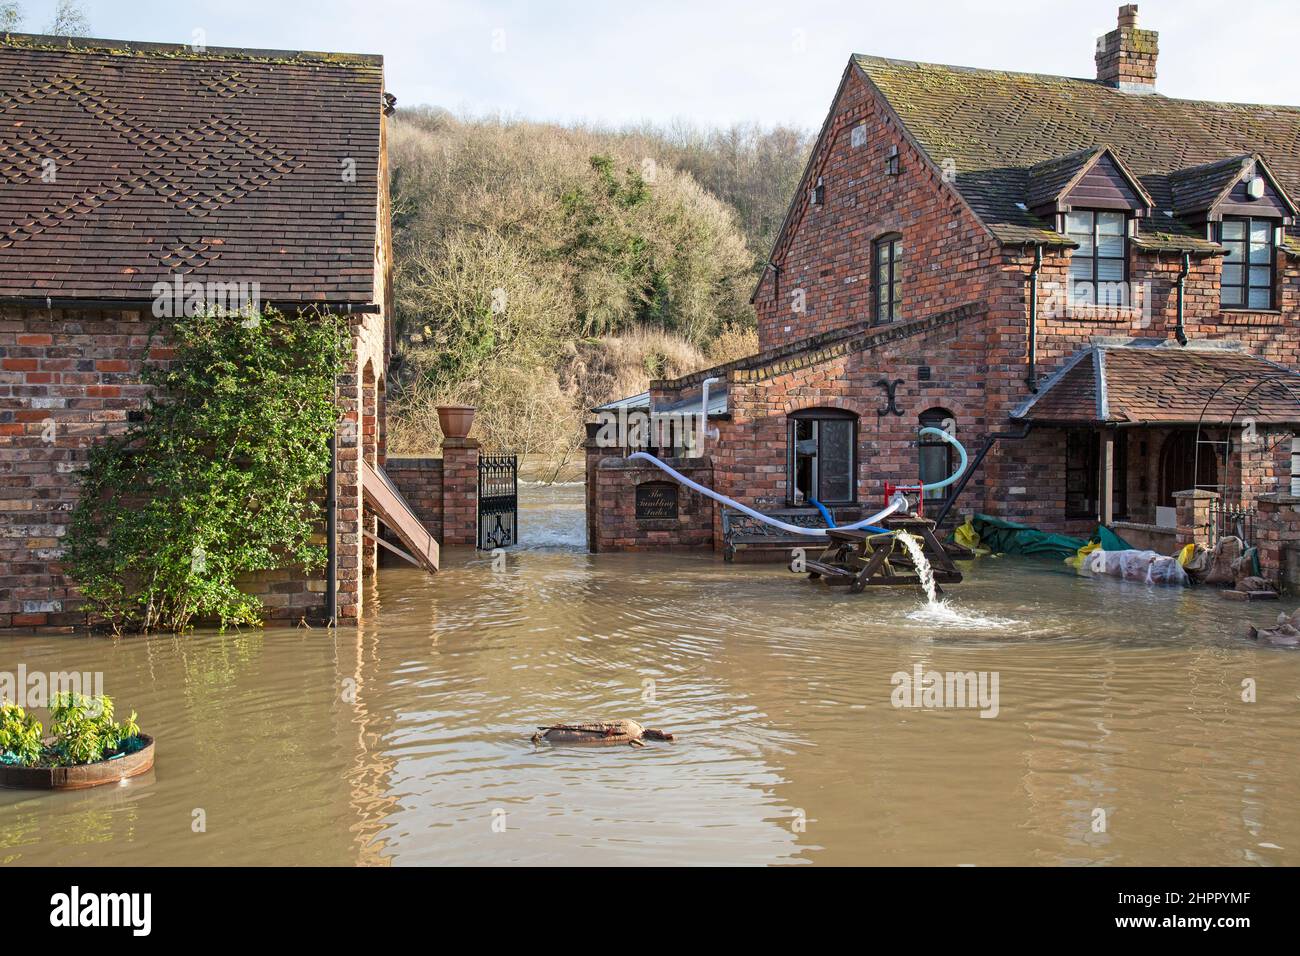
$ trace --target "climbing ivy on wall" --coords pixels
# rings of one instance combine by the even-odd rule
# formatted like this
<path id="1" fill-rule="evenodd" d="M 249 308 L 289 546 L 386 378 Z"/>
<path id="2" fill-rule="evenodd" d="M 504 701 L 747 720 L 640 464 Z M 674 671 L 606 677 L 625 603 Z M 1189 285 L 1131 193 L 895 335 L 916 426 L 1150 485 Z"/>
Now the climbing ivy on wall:
<path id="1" fill-rule="evenodd" d="M 94 613 L 118 631 L 185 630 L 198 620 L 215 620 L 224 626 L 260 623 L 261 602 L 236 584 L 241 575 L 289 567 L 315 569 L 325 562 L 325 548 L 311 541 L 324 514 L 321 499 L 329 466 L 328 440 L 338 421 L 333 384 L 351 340 L 345 325 L 327 316 L 266 311 L 252 317 L 215 313 L 179 319 L 168 329 L 175 356 L 167 363 L 148 366 L 143 376 L 152 393 L 143 418 L 124 434 L 95 445 L 81 477 L 81 494 L 64 544 L 68 569 Z"/>

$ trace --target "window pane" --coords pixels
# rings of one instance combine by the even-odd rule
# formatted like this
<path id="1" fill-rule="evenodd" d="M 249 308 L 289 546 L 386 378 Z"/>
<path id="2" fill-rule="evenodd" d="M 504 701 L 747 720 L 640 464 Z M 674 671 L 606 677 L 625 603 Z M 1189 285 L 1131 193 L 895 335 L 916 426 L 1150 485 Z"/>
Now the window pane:
<path id="1" fill-rule="evenodd" d="M 1109 281 L 1099 283 L 1097 287 L 1097 304 L 1112 308 L 1119 308 L 1127 305 L 1127 284 L 1121 281 Z"/>
<path id="2" fill-rule="evenodd" d="M 1272 230 L 1272 223 L 1266 220 L 1252 220 L 1250 224 L 1250 240 L 1252 244 L 1269 244 L 1271 240 Z"/>
<path id="3" fill-rule="evenodd" d="M 1066 229 L 1067 233 L 1072 234 L 1078 233 L 1091 235 L 1093 227 L 1092 213 L 1088 212 L 1072 212 L 1067 213 L 1066 220 Z"/>
<path id="4" fill-rule="evenodd" d="M 1069 273 L 1072 279 L 1081 280 L 1091 280 L 1094 260 L 1086 257 L 1081 257 L 1077 254 L 1070 259 L 1069 268 Z"/>
<path id="5" fill-rule="evenodd" d="M 1124 279 L 1124 260 L 1100 258 L 1097 262 L 1097 277 L 1100 282 L 1118 282 Z"/>
<path id="6" fill-rule="evenodd" d="M 1270 268 L 1266 266 L 1261 267 L 1253 265 L 1250 269 L 1250 285 L 1258 287 L 1267 287 L 1271 286 L 1272 277 Z"/>
<path id="7" fill-rule="evenodd" d="M 1243 266 L 1239 264 L 1225 264 L 1223 267 L 1222 282 L 1225 286 L 1230 285 L 1241 285 L 1243 282 Z"/>
<path id="8" fill-rule="evenodd" d="M 1226 250 L 1226 254 L 1225 259 L 1229 261 L 1240 261 L 1243 257 L 1244 244 L 1239 242 L 1225 242 L 1223 244 Z"/>
<path id="9" fill-rule="evenodd" d="M 1094 253 L 1094 243 L 1092 235 L 1088 234 L 1071 235 L 1068 237 L 1077 242 L 1080 247 L 1073 252 L 1073 257 L 1091 257 Z"/>
<path id="10" fill-rule="evenodd" d="M 889 280 L 889 266 L 887 262 L 878 267 L 877 274 L 878 281 L 882 284 L 888 284 Z"/>
<path id="11" fill-rule="evenodd" d="M 1224 240 L 1240 240 L 1244 238 L 1244 222 L 1239 219 L 1235 219 L 1225 218 L 1222 222 L 1222 231 L 1221 235 Z"/>
<path id="12" fill-rule="evenodd" d="M 1250 261 L 1253 263 L 1262 263 L 1266 264 L 1272 262 L 1272 249 L 1270 245 L 1257 243 L 1252 242 L 1250 246 Z"/>
<path id="13" fill-rule="evenodd" d="M 1102 235 L 1099 240 L 1097 251 L 1099 255 L 1110 257 L 1114 257 L 1123 258 L 1125 250 L 1125 236 L 1108 236 Z"/>
<path id="14" fill-rule="evenodd" d="M 820 425 L 819 470 L 822 500 L 829 502 L 839 502 L 852 500 L 852 422 L 847 420 L 821 420 Z"/>
<path id="15" fill-rule="evenodd" d="M 902 259 L 902 244 L 901 240 L 896 240 L 892 243 L 891 250 L 891 254 L 896 261 Z"/>
<path id="16" fill-rule="evenodd" d="M 1106 235 L 1124 235 L 1126 218 L 1123 213 L 1116 212 L 1099 212 L 1097 216 L 1099 233 Z"/>
<path id="17" fill-rule="evenodd" d="M 1267 288 L 1260 288 L 1252 287 L 1249 291 L 1249 308 L 1256 309 L 1267 309 L 1271 307 L 1271 289 Z"/>
<path id="18" fill-rule="evenodd" d="M 1221 289 L 1221 305 L 1228 307 L 1240 307 L 1243 303 L 1242 295 L 1244 290 L 1239 286 L 1224 284 Z"/>

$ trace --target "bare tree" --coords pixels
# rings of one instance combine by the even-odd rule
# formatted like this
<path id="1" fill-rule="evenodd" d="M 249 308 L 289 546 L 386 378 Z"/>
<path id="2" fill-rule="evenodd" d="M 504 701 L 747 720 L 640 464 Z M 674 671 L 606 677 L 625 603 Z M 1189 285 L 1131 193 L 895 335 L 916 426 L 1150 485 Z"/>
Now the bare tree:
<path id="1" fill-rule="evenodd" d="M 81 0 L 59 0 L 53 19 L 46 30 L 47 34 L 59 36 L 87 36 L 91 33 L 89 21 L 81 5 Z"/>
<path id="2" fill-rule="evenodd" d="M 9 32 L 18 30 L 21 26 L 24 18 L 21 6 L 13 0 L 6 0 L 6 2 L 0 2 L 0 32 Z"/>

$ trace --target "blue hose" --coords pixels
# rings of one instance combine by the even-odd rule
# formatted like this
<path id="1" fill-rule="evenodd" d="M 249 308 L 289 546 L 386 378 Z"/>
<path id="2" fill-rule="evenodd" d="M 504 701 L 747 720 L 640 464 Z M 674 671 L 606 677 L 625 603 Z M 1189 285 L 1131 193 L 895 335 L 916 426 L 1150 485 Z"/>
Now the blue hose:
<path id="1" fill-rule="evenodd" d="M 809 500 L 821 513 L 825 521 L 828 528 L 835 528 L 834 518 L 827 508 L 817 499 L 810 498 Z M 868 525 L 862 529 L 871 532 L 885 534 L 890 533 L 887 529 Z"/>

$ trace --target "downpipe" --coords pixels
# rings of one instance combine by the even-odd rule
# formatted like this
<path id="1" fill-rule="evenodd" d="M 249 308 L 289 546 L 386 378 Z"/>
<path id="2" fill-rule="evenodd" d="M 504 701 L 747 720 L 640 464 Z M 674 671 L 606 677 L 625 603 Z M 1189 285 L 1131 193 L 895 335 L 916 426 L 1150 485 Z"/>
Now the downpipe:
<path id="1" fill-rule="evenodd" d="M 1043 254 L 1041 245 L 1035 246 L 1034 263 L 1029 273 L 1029 319 L 1027 355 L 1027 371 L 1026 382 L 1030 391 L 1036 393 L 1038 389 L 1036 370 L 1036 351 L 1039 275 L 1042 265 Z"/>
<path id="2" fill-rule="evenodd" d="M 1185 346 L 1189 342 L 1185 329 L 1185 298 L 1186 282 L 1190 272 L 1190 253 L 1183 252 L 1180 271 L 1177 277 L 1176 332 L 1176 338 L 1179 344 Z"/>

